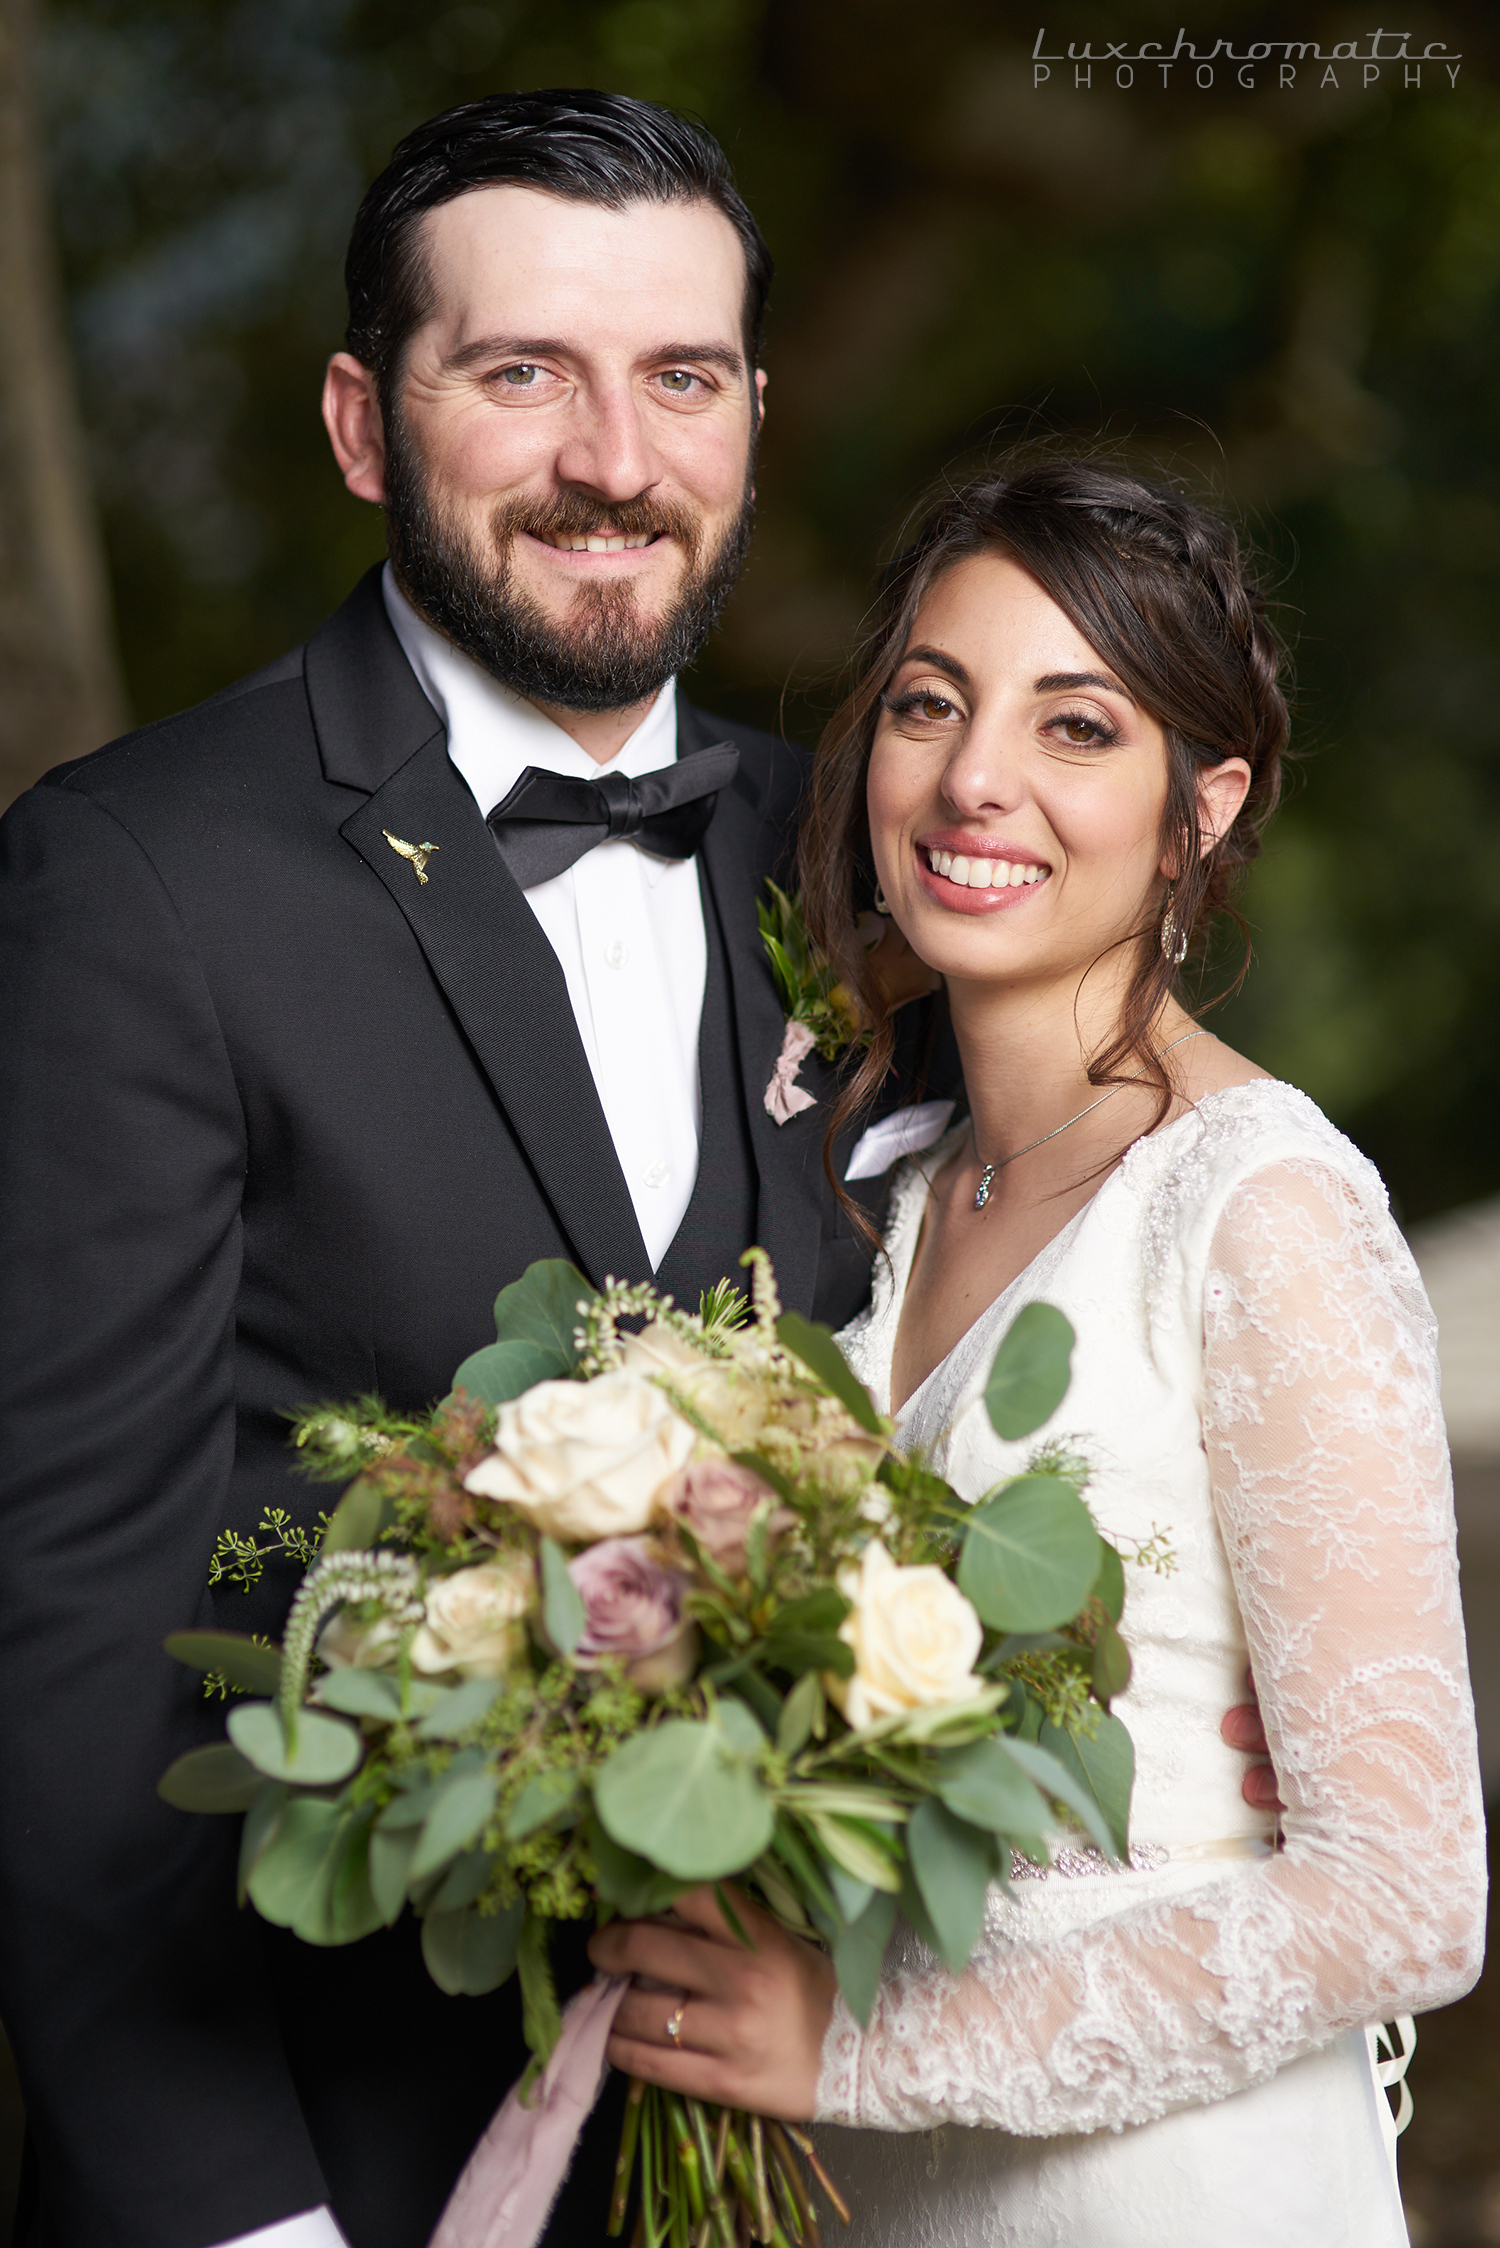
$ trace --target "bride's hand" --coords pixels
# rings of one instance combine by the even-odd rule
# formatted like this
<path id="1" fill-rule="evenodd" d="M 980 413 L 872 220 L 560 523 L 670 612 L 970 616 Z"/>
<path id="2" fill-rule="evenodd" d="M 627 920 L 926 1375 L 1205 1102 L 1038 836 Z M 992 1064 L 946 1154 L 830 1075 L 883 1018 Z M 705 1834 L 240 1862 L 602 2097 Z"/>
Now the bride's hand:
<path id="1" fill-rule="evenodd" d="M 602 1972 L 647 1979 L 660 1988 L 628 1990 L 616 2016 L 607 2057 L 617 2069 L 680 2093 L 794 2122 L 813 2116 L 822 2049 L 837 1986 L 827 1955 L 783 1930 L 775 1920 L 734 1891 L 733 1908 L 755 1948 L 748 1951 L 727 1924 L 710 1886 L 682 1895 L 669 1918 L 614 1922 L 597 1932 L 589 1946 L 591 1960 Z"/>

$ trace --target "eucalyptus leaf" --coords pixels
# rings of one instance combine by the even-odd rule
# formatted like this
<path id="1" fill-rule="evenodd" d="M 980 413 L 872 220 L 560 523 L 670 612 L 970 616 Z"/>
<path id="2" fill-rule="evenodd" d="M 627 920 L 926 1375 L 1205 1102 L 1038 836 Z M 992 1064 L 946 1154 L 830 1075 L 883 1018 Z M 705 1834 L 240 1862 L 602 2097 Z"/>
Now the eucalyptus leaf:
<path id="1" fill-rule="evenodd" d="M 336 1552 L 371 1549 L 375 1546 L 380 1533 L 393 1514 L 381 1491 L 361 1477 L 347 1488 L 331 1516 L 320 1550 L 324 1557 Z"/>
<path id="2" fill-rule="evenodd" d="M 739 1872 L 757 1859 L 770 1841 L 773 1828 L 772 1803 L 754 1773 L 734 1756 L 720 1725 L 672 1719 L 627 1741 L 608 1758 L 595 1779 L 594 1800 L 600 1821 L 618 1843 L 684 1881 L 711 1881 Z"/>
<path id="3" fill-rule="evenodd" d="M 175 1760 L 159 1780 L 157 1791 L 164 1801 L 181 1810 L 200 1813 L 241 1813 L 247 1811 L 264 1783 L 264 1775 L 227 1740 L 189 1751 Z"/>
<path id="4" fill-rule="evenodd" d="M 497 1406 L 509 1402 L 540 1381 L 566 1376 L 571 1370 L 571 1360 L 564 1360 L 558 1353 L 527 1341 L 508 1341 L 487 1345 L 467 1357 L 454 1372 L 452 1390 L 462 1391 L 488 1405 Z"/>
<path id="5" fill-rule="evenodd" d="M 578 1362 L 574 1336 L 579 1324 L 578 1304 L 598 1294 L 581 1272 L 564 1260 L 550 1259 L 534 1262 L 519 1279 L 501 1291 L 494 1306 L 497 1340 L 501 1343 L 521 1342 L 549 1352 L 558 1362 L 556 1372 L 570 1374 Z"/>
<path id="6" fill-rule="evenodd" d="M 262 1917 L 276 1925 L 291 1927 L 316 1897 L 341 1833 L 343 1807 L 336 1802 L 313 1796 L 294 1796 L 287 1804 L 280 1825 L 258 1855 L 247 1884 L 249 1897 Z"/>
<path id="7" fill-rule="evenodd" d="M 377 1816 L 377 1826 L 382 1832 L 422 1826 L 439 1796 L 449 1782 L 461 1774 L 477 1772 L 484 1768 L 485 1758 L 482 1749 L 475 1747 L 460 1751 L 440 1778 L 431 1779 L 413 1770 L 403 1785 L 399 1780 L 400 1790 Z"/>
<path id="8" fill-rule="evenodd" d="M 226 1724 L 235 1746 L 266 1776 L 303 1787 L 322 1787 L 338 1783 L 355 1770 L 362 1757 L 362 1739 L 356 1730 L 341 1719 L 306 1707 L 298 1715 L 296 1754 L 289 1754 L 279 1714 L 270 1702 L 250 1702 L 231 1710 Z"/>
<path id="9" fill-rule="evenodd" d="M 354 1666 L 349 1666 L 329 1672 L 319 1680 L 319 1705 L 352 1717 L 368 1717 L 387 1723 L 395 1722 L 401 1715 L 401 1684 L 395 1674 Z"/>
<path id="10" fill-rule="evenodd" d="M 999 1873 L 999 1855 L 994 1836 L 955 1816 L 945 1804 L 929 1797 L 917 1806 L 905 1831 L 911 1872 L 939 1941 L 939 1955 L 952 1972 L 959 1973 L 967 1966 L 982 1928 L 989 1884 Z"/>
<path id="11" fill-rule="evenodd" d="M 1057 1308 L 1040 1302 L 1025 1305 L 1011 1323 L 996 1352 L 984 1394 L 988 1415 L 998 1435 L 1010 1442 L 1029 1436 L 1053 1415 L 1066 1393 L 1071 1379 L 1071 1353 L 1076 1337 L 1071 1324 Z"/>
<path id="12" fill-rule="evenodd" d="M 847 2004 L 862 2026 L 868 2023 L 897 1909 L 895 1896 L 876 1891 L 858 1920 L 844 1929 L 834 1941 L 832 1955 L 839 1986 Z"/>
<path id="13" fill-rule="evenodd" d="M 544 1535 L 539 1542 L 542 1595 L 542 1622 L 547 1637 L 555 1651 L 563 1657 L 571 1657 L 579 1645 L 585 1625 L 585 1610 L 582 1596 L 568 1572 L 566 1558 L 561 1547 Z"/>
<path id="14" fill-rule="evenodd" d="M 262 1646 L 247 1634 L 216 1631 L 183 1631 L 171 1634 L 164 1643 L 166 1652 L 179 1662 L 199 1670 L 220 1672 L 230 1685 L 252 1694 L 274 1697 L 280 1685 L 281 1650 Z"/>
<path id="15" fill-rule="evenodd" d="M 1079 1612 L 1098 1573 L 1100 1540 L 1089 1511 L 1071 1487 L 1050 1476 L 1020 1476 L 974 1508 L 967 1520 L 956 1582 L 986 1624 L 1000 1631 L 1042 1631 L 1070 1620 Z"/>
<path id="16" fill-rule="evenodd" d="M 935 1777 L 939 1795 L 950 1811 L 973 1826 L 1029 1844 L 1041 1843 L 1054 1822 L 1047 1799 L 998 1739 L 993 1738 L 945 1753 L 935 1764 Z"/>
<path id="17" fill-rule="evenodd" d="M 745 1702 L 733 1695 L 725 1695 L 717 1703 L 713 1719 L 734 1751 L 756 1758 L 767 1745 L 767 1733 Z"/>
<path id="18" fill-rule="evenodd" d="M 419 1837 L 419 1829 L 415 1827 L 387 1831 L 377 1826 L 371 1833 L 369 1851 L 369 1876 L 372 1894 L 386 1926 L 394 1925 L 406 1902 L 410 1866 Z"/>
<path id="19" fill-rule="evenodd" d="M 449 1742 L 459 1740 L 487 1714 L 501 1690 L 501 1680 L 477 1677 L 442 1692 L 441 1696 L 420 1720 L 415 1729 L 419 1739 Z"/>
<path id="20" fill-rule="evenodd" d="M 777 1340 L 809 1368 L 846 1409 L 859 1426 L 874 1436 L 883 1437 L 886 1430 L 869 1392 L 850 1367 L 828 1327 L 810 1322 L 795 1311 L 786 1313 L 777 1321 Z"/>
<path id="21" fill-rule="evenodd" d="M 382 1917 L 371 1890 L 368 1870 L 369 1820 L 343 1811 L 318 1877 L 291 1925 L 294 1933 L 303 1941 L 320 1946 L 335 1946 L 359 1940 L 380 1925 Z"/>
<path id="22" fill-rule="evenodd" d="M 1091 1686 L 1096 1697 L 1106 1704 L 1129 1687 L 1132 1669 L 1131 1660 L 1125 1641 L 1113 1624 L 1107 1623 L 1101 1629 L 1095 1642 L 1091 1672 Z"/>
<path id="23" fill-rule="evenodd" d="M 454 1860 L 432 1901 L 428 1917 L 460 1910 L 472 1904 L 481 1894 L 489 1882 L 496 1861 L 494 1856 L 479 1849 L 472 1849 Z"/>
<path id="24" fill-rule="evenodd" d="M 850 1602 L 831 1586 L 824 1586 L 780 1606 L 759 1652 L 765 1665 L 800 1678 L 810 1672 L 831 1671 L 846 1678 L 853 1671 L 853 1651 L 837 1634 L 849 1613 Z"/>
<path id="25" fill-rule="evenodd" d="M 482 1996 L 499 1987 L 514 1970 L 525 1905 L 519 1900 L 495 1913 L 482 1913 L 472 1906 L 459 1910 L 430 1912 L 422 1921 L 422 1951 L 427 1970 L 440 1989 L 450 1995 Z"/>
<path id="26" fill-rule="evenodd" d="M 1119 1719 L 1105 1712 L 1101 1717 L 1093 1739 L 1081 1734 L 1078 1739 L 1044 1722 L 1039 1735 L 1039 1744 L 1073 1780 L 1096 1816 L 1090 1826 L 1101 1846 L 1122 1860 L 1128 1856 L 1129 1809 L 1134 1777 L 1134 1748 L 1129 1732 Z M 1097 1832 L 1098 1820 L 1102 1820 L 1107 1834 L 1102 1840 Z"/>
<path id="27" fill-rule="evenodd" d="M 493 1815 L 498 1789 L 497 1779 L 492 1771 L 482 1770 L 451 1775 L 439 1785 L 436 1799 L 425 1821 L 411 1868 L 410 1879 L 415 1880 L 442 1866 L 477 1838 Z"/>
<path id="28" fill-rule="evenodd" d="M 627 1918 L 643 1918 L 665 1911 L 690 1883 L 680 1882 L 614 1841 L 597 1819 L 589 1823 L 588 1846 L 595 1865 L 599 1896 Z"/>
<path id="29" fill-rule="evenodd" d="M 855 1877 L 830 1861 L 826 1868 L 829 1884 L 845 1923 L 851 1925 L 860 1918 L 874 1895 L 879 1893 L 872 1884 Z"/>
<path id="30" fill-rule="evenodd" d="M 1121 1621 L 1125 1598 L 1125 1581 L 1122 1557 L 1114 1546 L 1101 1536 L 1100 1543 L 1100 1566 L 1098 1575 L 1091 1589 L 1091 1596 L 1101 1603 L 1109 1620 L 1117 1626 Z"/>
<path id="31" fill-rule="evenodd" d="M 248 1880 L 260 1854 L 278 1830 L 289 1796 L 287 1787 L 265 1779 L 247 1811 L 242 1832 L 237 1875 L 237 1901 L 242 1907 L 246 1900 Z"/>
<path id="32" fill-rule="evenodd" d="M 570 1769 L 550 1769 L 539 1773 L 524 1786 L 506 1814 L 504 1829 L 506 1841 L 519 1841 L 557 1820 L 581 1799 L 578 1775 Z"/>
<path id="33" fill-rule="evenodd" d="M 1070 1736 L 1043 1722 L 1039 1732 L 1051 1742 L 1051 1747 L 1036 1746 L 1014 1736 L 1007 1736 L 1000 1743 L 1049 1798 L 1063 1804 L 1079 1820 L 1101 1851 L 1108 1856 L 1117 1855 L 1109 1824 L 1085 1774 L 1081 1776 L 1077 1759 L 1062 1752 L 1060 1745 L 1065 1743 L 1070 1752 L 1074 1747 Z M 1101 1718 L 1101 1725 L 1120 1721 Z"/>

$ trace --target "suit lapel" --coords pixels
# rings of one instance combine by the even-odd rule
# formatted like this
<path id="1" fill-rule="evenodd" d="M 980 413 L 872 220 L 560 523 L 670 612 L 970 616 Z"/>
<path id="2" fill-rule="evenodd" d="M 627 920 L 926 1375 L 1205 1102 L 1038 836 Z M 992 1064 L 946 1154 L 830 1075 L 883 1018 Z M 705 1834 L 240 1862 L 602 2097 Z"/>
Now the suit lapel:
<path id="1" fill-rule="evenodd" d="M 522 893 L 505 868 L 470 792 L 447 755 L 446 736 L 394 638 L 373 572 L 307 650 L 306 677 L 328 779 L 370 793 L 339 830 L 399 907 L 490 1082 L 583 1269 L 598 1283 L 608 1274 L 647 1279 L 651 1266 L 575 1023 L 563 972 Z M 409 846 L 436 845 L 423 865 L 397 850 L 388 835 Z M 476 1176 L 468 1190 L 482 1196 L 485 1182 Z"/>
<path id="2" fill-rule="evenodd" d="M 822 1221 L 821 1149 L 828 1113 L 825 1087 L 816 1106 L 779 1127 L 765 1110 L 764 1097 L 786 1031 L 783 1009 L 759 934 L 756 907 L 761 881 L 774 872 L 780 838 L 737 784 L 721 793 L 702 850 L 705 874 L 717 906 L 725 942 L 750 1140 L 758 1171 L 756 1242 L 771 1256 L 784 1304 L 808 1310 L 814 1295 Z M 716 739 L 698 713 L 679 700 L 679 755 Z M 821 1074 L 803 1066 L 808 1089 L 818 1091 Z"/>

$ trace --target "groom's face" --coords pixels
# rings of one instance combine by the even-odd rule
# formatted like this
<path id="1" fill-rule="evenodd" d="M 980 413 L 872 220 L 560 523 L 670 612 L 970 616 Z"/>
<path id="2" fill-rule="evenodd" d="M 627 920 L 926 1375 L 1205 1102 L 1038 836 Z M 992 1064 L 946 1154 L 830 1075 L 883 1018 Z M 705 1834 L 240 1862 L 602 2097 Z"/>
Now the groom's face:
<path id="1" fill-rule="evenodd" d="M 749 528 L 750 474 L 763 380 L 747 365 L 743 333 L 744 255 L 731 224 L 708 203 L 633 203 L 618 211 L 507 184 L 470 192 L 428 214 L 422 229 L 432 311 L 410 339 L 386 432 L 385 497 L 396 573 L 420 610 L 522 693 L 577 709 L 623 707 L 649 694 L 692 656 L 715 619 L 741 562 Z"/>

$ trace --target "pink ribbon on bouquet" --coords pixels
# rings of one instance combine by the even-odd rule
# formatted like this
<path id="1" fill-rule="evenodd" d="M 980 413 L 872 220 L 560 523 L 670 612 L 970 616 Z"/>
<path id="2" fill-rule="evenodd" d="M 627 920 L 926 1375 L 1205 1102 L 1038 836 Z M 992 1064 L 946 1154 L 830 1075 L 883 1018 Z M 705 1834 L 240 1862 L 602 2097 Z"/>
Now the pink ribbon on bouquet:
<path id="1" fill-rule="evenodd" d="M 433 2235 L 429 2248 L 535 2248 L 568 2173 L 579 2137 L 599 2097 L 607 2070 L 605 2054 L 616 2011 L 629 1985 L 629 1978 L 599 1976 L 567 2004 L 557 2044 L 526 2105 L 513 2087 L 480 2140 L 453 2191 Z"/>
<path id="2" fill-rule="evenodd" d="M 795 1020 L 788 1020 L 781 1049 L 764 1097 L 764 1107 L 778 1125 L 784 1124 L 798 1113 L 816 1104 L 815 1097 L 798 1086 L 795 1081 L 801 1064 L 816 1043 L 815 1035 L 807 1025 Z"/>

